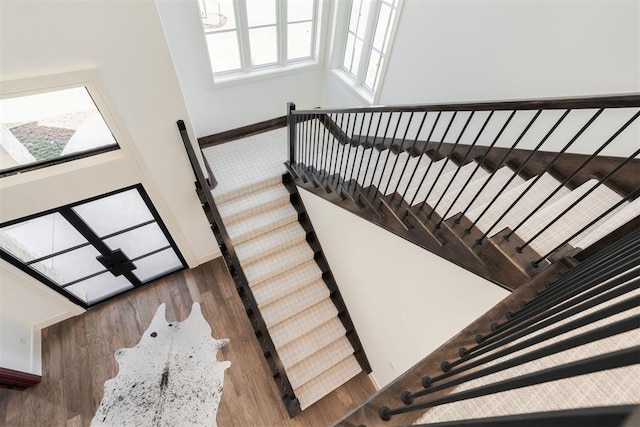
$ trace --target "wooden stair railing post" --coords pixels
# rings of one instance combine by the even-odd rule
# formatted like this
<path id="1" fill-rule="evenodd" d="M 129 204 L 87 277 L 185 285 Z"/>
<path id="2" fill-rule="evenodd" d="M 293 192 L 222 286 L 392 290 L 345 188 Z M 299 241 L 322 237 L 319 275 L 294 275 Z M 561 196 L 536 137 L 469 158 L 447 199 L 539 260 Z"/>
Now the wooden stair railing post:
<path id="1" fill-rule="evenodd" d="M 296 163 L 296 151 L 295 147 L 296 143 L 296 116 L 292 113 L 295 109 L 295 103 L 289 102 L 287 105 L 287 135 L 289 155 L 289 161 L 292 166 Z"/>

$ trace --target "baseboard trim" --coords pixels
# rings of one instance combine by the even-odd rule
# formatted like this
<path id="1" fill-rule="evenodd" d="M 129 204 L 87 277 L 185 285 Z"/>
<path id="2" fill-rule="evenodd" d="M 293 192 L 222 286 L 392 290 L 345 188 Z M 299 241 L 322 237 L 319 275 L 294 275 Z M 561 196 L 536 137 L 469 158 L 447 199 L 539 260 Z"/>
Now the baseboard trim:
<path id="1" fill-rule="evenodd" d="M 276 118 L 264 121 L 238 128 L 199 138 L 198 139 L 198 143 L 201 149 L 214 146 L 253 135 L 280 128 L 287 126 L 287 116 L 282 116 Z"/>
<path id="2" fill-rule="evenodd" d="M 28 373 L 0 367 L 0 388 L 4 388 L 20 390 L 24 390 L 41 382 L 41 376 Z"/>
<path id="3" fill-rule="evenodd" d="M 222 257 L 222 254 L 219 249 L 215 251 L 203 256 L 196 259 L 197 266 L 201 265 L 218 258 Z"/>

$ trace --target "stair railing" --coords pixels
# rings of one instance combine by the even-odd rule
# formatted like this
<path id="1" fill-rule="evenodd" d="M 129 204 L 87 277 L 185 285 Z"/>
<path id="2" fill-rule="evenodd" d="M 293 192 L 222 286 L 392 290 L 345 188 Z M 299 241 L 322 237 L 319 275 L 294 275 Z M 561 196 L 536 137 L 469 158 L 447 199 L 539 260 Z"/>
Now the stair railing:
<path id="1" fill-rule="evenodd" d="M 299 110 L 290 102 L 288 110 L 289 170 L 303 181 L 361 205 L 371 206 L 381 218 L 391 215 L 407 230 L 417 224 L 435 235 L 442 226 L 460 227 L 461 219 L 482 200 L 488 200 L 480 213 L 460 234 L 476 236 L 475 246 L 481 246 L 485 239 L 500 231 L 498 224 L 528 195 L 544 173 L 551 173 L 560 183 L 515 226 L 502 236 L 507 241 L 564 187 L 574 188 L 592 177 L 598 181 L 587 193 L 559 215 L 545 224 L 535 236 L 516 247 L 519 253 L 563 217 L 573 211 L 578 203 L 602 185 L 615 184 L 627 201 L 635 199 L 640 191 L 640 179 L 628 179 L 640 165 L 638 146 L 640 138 L 640 94 L 577 98 L 496 102 Z M 491 210 L 496 218 L 495 207 L 501 195 L 508 191 L 517 175 L 533 177 L 515 200 L 497 213 L 497 217 L 485 232 L 474 231 L 478 222 Z M 457 206 L 461 195 L 479 175 L 481 169 L 489 173 L 473 197 L 463 206 Z M 596 171 L 594 159 L 604 154 L 617 160 L 612 170 Z M 575 234 L 548 253 L 540 255 L 531 265 L 536 268 L 579 234 Z M 498 183 L 496 173 L 505 165 L 513 173 L 506 182 Z M 566 162 L 568 152 L 577 155 L 578 162 Z M 598 216 L 597 221 L 614 212 L 615 207 Z M 426 154 L 432 161 L 426 164 L 419 160 Z M 463 170 L 474 159 L 476 164 Z M 541 154 L 546 161 L 540 164 Z"/>
<path id="2" fill-rule="evenodd" d="M 280 396 L 287 410 L 288 414 L 292 417 L 301 412 L 300 403 L 285 372 L 283 363 L 268 332 L 266 323 L 258 308 L 258 304 L 249 286 L 249 282 L 242 269 L 230 237 L 224 225 L 211 192 L 216 184 L 213 174 L 207 162 L 205 163 L 209 178 L 206 177 L 201 167 L 183 120 L 177 120 L 177 126 L 181 137 L 195 177 L 195 188 L 221 252 L 224 258 L 251 323 L 257 339 L 270 368 L 272 376 L 276 382 Z"/>
<path id="3" fill-rule="evenodd" d="M 637 312 L 640 302 L 640 229 L 589 258 L 551 284 L 546 291 L 540 293 L 515 313 L 510 313 L 506 322 L 500 325 L 487 325 L 491 332 L 478 338 L 479 344 L 473 348 L 460 348 L 458 360 L 441 362 L 442 374 L 434 377 L 424 377 L 415 390 L 402 392 L 393 408 L 383 407 L 379 409 L 380 418 L 388 422 L 396 415 L 417 411 L 426 411 L 437 406 L 574 377 L 640 364 L 640 346 L 619 341 L 616 348 L 604 352 L 600 351 L 580 355 L 576 360 L 547 367 L 535 367 L 524 373 L 514 374 L 503 380 L 487 380 L 487 376 L 535 361 L 543 361 L 554 355 L 626 333 L 637 332 L 640 324 L 640 316 Z M 516 416 L 476 420 L 479 425 L 521 425 L 523 414 Z M 556 412 L 538 413 L 539 420 L 555 417 Z M 594 408 L 593 414 L 606 414 L 612 407 Z M 453 388 L 480 379 L 481 383 L 460 389 Z M 442 425 L 467 425 L 468 419 Z M 633 407 L 628 407 L 622 419 L 631 413 Z M 620 425 L 621 419 L 612 424 L 604 423 L 598 425 Z"/>

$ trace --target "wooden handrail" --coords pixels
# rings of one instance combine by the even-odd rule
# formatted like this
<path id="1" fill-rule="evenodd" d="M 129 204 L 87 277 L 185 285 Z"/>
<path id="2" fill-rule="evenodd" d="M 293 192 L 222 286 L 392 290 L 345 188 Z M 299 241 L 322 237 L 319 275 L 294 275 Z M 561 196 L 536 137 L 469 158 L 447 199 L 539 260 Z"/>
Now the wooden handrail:
<path id="1" fill-rule="evenodd" d="M 321 109 L 307 110 L 296 110 L 291 113 L 295 115 L 331 113 L 398 112 L 459 111 L 500 111 L 523 110 L 554 109 L 578 109 L 601 108 L 617 108 L 640 107 L 640 93 L 611 95 L 537 99 L 471 102 L 453 103 L 442 103 L 418 105 L 403 105 Z"/>

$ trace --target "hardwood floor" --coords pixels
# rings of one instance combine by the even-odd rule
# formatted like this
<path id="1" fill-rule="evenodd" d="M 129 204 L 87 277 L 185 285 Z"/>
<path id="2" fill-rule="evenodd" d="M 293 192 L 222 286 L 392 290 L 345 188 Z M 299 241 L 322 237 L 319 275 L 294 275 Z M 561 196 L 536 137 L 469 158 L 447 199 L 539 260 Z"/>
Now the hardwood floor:
<path id="1" fill-rule="evenodd" d="M 231 278 L 222 259 L 218 258 L 195 269 L 179 272 L 92 308 L 82 315 L 72 318 L 43 330 L 42 334 L 43 368 L 42 383 L 25 391 L 0 390 L 0 426 L 63 426 L 72 427 L 89 425 L 102 398 L 104 382 L 117 374 L 118 368 L 113 354 L 119 348 L 135 346 L 161 303 L 166 303 L 166 320 L 184 320 L 189 314 L 193 302 L 199 302 L 204 316 L 211 326 L 215 338 L 229 338 L 231 343 L 218 352 L 218 360 L 231 360 L 232 366 L 225 372 L 224 389 L 217 418 L 218 426 L 322 426 L 331 425 L 374 393 L 374 388 L 367 376 L 362 373 L 293 419 L 289 419 L 270 374 Z"/>

